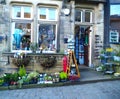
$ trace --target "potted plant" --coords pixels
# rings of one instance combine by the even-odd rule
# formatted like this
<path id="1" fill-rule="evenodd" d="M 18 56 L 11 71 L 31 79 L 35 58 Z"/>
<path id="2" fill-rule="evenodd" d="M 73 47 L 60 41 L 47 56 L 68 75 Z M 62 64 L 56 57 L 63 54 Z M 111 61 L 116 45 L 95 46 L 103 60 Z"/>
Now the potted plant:
<path id="1" fill-rule="evenodd" d="M 62 71 L 61 73 L 60 71 L 59 78 L 60 76 L 60 81 L 67 81 L 68 77 L 67 73 Z"/>
<path id="2" fill-rule="evenodd" d="M 27 78 L 30 82 L 30 84 L 33 84 L 38 82 L 39 73 L 35 71 L 31 72 L 30 72 L 27 77 Z"/>
<path id="3" fill-rule="evenodd" d="M 2 86 L 4 82 L 4 78 L 2 76 L 0 79 L 0 86 Z"/>
<path id="4" fill-rule="evenodd" d="M 3 77 L 4 81 L 3 85 L 5 86 L 9 86 L 11 81 L 11 74 L 9 73 L 5 73 Z"/>
<path id="5" fill-rule="evenodd" d="M 19 74 L 16 72 L 12 74 L 11 73 L 10 81 L 10 85 L 17 85 L 17 82 L 19 78 Z"/>
<path id="6" fill-rule="evenodd" d="M 24 67 L 24 65 L 22 66 L 20 66 L 18 73 L 20 77 L 25 76 L 26 75 L 26 71 Z"/>
<path id="7" fill-rule="evenodd" d="M 53 82 L 53 78 L 51 74 L 45 74 L 44 77 L 44 83 L 47 84 L 52 84 Z"/>
<path id="8" fill-rule="evenodd" d="M 114 61 L 120 61 L 120 51 L 115 49 L 114 50 L 114 55 L 115 53 L 114 57 Z"/>
<path id="9" fill-rule="evenodd" d="M 55 83 L 59 82 L 60 78 L 59 76 L 59 72 L 57 72 L 53 74 L 52 73 L 53 83 Z"/>
<path id="10" fill-rule="evenodd" d="M 30 49 L 31 49 L 33 53 L 35 53 L 39 47 L 38 43 L 32 42 L 30 44 Z"/>

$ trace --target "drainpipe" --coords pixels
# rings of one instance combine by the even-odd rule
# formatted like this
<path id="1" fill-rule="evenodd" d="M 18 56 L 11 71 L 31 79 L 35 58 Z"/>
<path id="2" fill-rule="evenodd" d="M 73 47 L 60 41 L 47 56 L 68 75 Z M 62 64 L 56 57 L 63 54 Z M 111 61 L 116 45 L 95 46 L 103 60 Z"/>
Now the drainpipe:
<path id="1" fill-rule="evenodd" d="M 106 1 L 104 5 L 104 44 L 103 48 L 106 49 L 104 48 L 110 47 L 109 40 L 109 33 L 110 19 L 110 2 L 111 1 L 107 0 Z"/>

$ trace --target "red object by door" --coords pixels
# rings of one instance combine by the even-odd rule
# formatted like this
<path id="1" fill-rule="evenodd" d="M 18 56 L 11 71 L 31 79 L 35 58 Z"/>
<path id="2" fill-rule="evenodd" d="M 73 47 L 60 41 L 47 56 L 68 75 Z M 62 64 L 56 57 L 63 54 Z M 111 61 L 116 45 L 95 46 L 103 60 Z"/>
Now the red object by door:
<path id="1" fill-rule="evenodd" d="M 68 59 L 67 56 L 64 56 L 62 62 L 63 60 L 63 71 L 66 72 L 67 72 Z"/>

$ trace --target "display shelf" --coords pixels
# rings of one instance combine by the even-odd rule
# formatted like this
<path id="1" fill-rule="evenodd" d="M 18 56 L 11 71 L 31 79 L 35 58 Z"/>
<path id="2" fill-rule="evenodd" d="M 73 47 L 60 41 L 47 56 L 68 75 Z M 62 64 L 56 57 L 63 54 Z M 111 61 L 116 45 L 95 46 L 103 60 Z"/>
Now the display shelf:
<path id="1" fill-rule="evenodd" d="M 104 74 L 113 74 L 115 71 L 114 67 L 115 69 L 115 64 L 113 62 L 113 56 L 111 55 L 108 56 L 107 54 L 103 54 L 99 55 L 103 58 L 101 58 L 101 62 L 104 66 L 105 67 Z"/>

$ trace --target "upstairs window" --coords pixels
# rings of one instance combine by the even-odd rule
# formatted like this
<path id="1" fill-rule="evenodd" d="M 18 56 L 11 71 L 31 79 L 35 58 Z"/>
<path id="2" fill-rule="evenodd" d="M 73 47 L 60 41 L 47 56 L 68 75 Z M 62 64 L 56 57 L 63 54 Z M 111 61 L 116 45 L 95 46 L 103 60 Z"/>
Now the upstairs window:
<path id="1" fill-rule="evenodd" d="M 92 23 L 92 11 L 91 10 L 81 9 L 76 9 L 75 12 L 75 20 L 76 22 L 87 23 Z"/>
<path id="2" fill-rule="evenodd" d="M 29 6 L 13 6 L 13 11 L 12 18 L 16 18 L 14 19 L 19 18 L 17 19 L 22 18 L 31 18 L 31 12 L 32 14 L 31 7 Z"/>
<path id="3" fill-rule="evenodd" d="M 82 22 L 82 11 L 80 10 L 76 10 L 75 15 L 75 21 L 80 22 Z"/>
<path id="4" fill-rule="evenodd" d="M 45 20 L 56 20 L 56 8 L 47 7 L 49 8 L 45 7 L 40 7 L 38 10 L 38 19 Z"/>
<path id="5" fill-rule="evenodd" d="M 89 11 L 85 11 L 85 22 L 91 22 L 91 12 Z"/>

